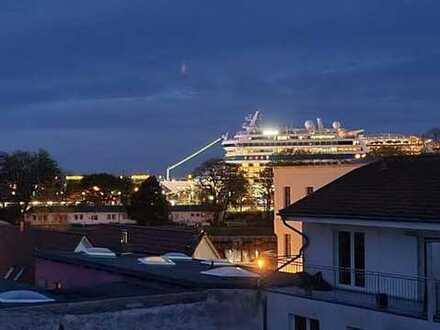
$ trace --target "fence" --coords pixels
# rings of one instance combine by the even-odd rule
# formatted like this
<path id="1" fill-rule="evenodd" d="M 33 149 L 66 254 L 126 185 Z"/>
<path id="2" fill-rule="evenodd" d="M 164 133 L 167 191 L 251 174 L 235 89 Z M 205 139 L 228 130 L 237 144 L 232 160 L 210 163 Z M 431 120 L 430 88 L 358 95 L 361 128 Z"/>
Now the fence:
<path id="1" fill-rule="evenodd" d="M 420 277 L 386 273 L 371 271 L 317 265 L 296 261 L 287 266 L 282 270 L 295 273 L 302 272 L 315 276 L 308 279 L 308 284 L 314 290 L 309 290 L 315 297 L 319 297 L 336 301 L 369 307 L 380 308 L 421 316 L 426 315 L 427 303 L 427 295 L 428 283 L 426 278 Z M 322 283 L 321 279 L 332 289 L 320 292 L 318 283 Z M 437 283 L 437 290 L 436 299 L 440 301 L 440 283 Z M 440 317 L 440 308 L 438 308 L 438 314 Z M 321 289 L 326 287 L 321 285 Z"/>

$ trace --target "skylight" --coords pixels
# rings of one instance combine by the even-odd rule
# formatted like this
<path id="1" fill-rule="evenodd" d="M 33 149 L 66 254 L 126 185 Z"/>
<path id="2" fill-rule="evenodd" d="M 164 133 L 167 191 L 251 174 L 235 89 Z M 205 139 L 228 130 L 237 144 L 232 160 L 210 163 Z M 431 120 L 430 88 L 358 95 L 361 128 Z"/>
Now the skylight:
<path id="1" fill-rule="evenodd" d="M 239 267 L 217 267 L 219 268 L 214 268 L 209 270 L 200 272 L 202 274 L 220 277 L 226 277 L 230 278 L 235 277 L 258 278 L 260 277 L 260 275 L 250 271 L 243 269 Z"/>
<path id="2" fill-rule="evenodd" d="M 175 252 L 169 252 L 165 254 L 164 253 L 163 257 L 166 257 L 173 260 L 192 260 L 192 257 L 187 255 L 183 253 Z"/>
<path id="3" fill-rule="evenodd" d="M 165 256 L 150 256 L 148 257 L 138 258 L 138 261 L 143 264 L 148 265 L 166 265 L 171 266 L 176 264 L 169 258 Z"/>
<path id="4" fill-rule="evenodd" d="M 55 301 L 55 300 L 44 295 L 38 292 L 29 290 L 13 290 L 11 291 L 7 291 L 0 294 L 0 303 L 44 303 L 51 302 Z"/>
<path id="5" fill-rule="evenodd" d="M 117 255 L 109 249 L 108 248 L 104 248 L 92 247 L 91 248 L 83 249 L 85 250 L 81 251 L 90 256 L 99 257 L 114 257 Z"/>
<path id="6" fill-rule="evenodd" d="M 83 237 L 79 244 L 78 245 L 75 249 L 75 253 L 83 253 L 89 256 L 98 257 L 114 257 L 117 255 L 109 249 L 108 248 L 104 248 L 94 247 L 86 237 Z"/>

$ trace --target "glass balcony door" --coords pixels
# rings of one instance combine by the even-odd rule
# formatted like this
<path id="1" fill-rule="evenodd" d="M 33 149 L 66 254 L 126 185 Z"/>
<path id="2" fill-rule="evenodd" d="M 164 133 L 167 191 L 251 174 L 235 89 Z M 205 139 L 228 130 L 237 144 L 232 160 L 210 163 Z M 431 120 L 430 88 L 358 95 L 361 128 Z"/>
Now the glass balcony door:
<path id="1" fill-rule="evenodd" d="M 338 268 L 337 283 L 341 285 L 358 287 L 362 288 L 365 287 L 365 234 L 361 232 L 339 231 L 337 234 L 337 258 Z"/>

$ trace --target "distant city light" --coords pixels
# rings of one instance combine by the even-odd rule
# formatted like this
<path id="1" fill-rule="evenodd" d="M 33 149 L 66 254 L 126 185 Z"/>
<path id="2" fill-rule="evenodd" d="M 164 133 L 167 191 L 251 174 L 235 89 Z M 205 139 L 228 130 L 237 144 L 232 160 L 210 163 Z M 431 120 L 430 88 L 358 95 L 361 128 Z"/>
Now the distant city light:
<path id="1" fill-rule="evenodd" d="M 66 176 L 66 180 L 69 181 L 79 181 L 83 179 L 83 176 L 79 175 L 74 175 L 70 176 Z"/>

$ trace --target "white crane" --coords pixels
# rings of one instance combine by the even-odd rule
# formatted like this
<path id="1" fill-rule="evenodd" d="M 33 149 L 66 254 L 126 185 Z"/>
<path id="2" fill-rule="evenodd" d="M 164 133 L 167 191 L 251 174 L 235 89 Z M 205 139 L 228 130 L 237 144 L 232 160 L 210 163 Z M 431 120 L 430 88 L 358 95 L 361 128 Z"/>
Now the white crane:
<path id="1" fill-rule="evenodd" d="M 192 159 L 205 151 L 215 145 L 221 141 L 226 137 L 222 136 L 215 140 L 199 149 L 193 153 L 186 157 L 180 161 L 166 168 L 166 180 L 169 181 L 170 179 L 170 171 L 181 165 Z"/>

